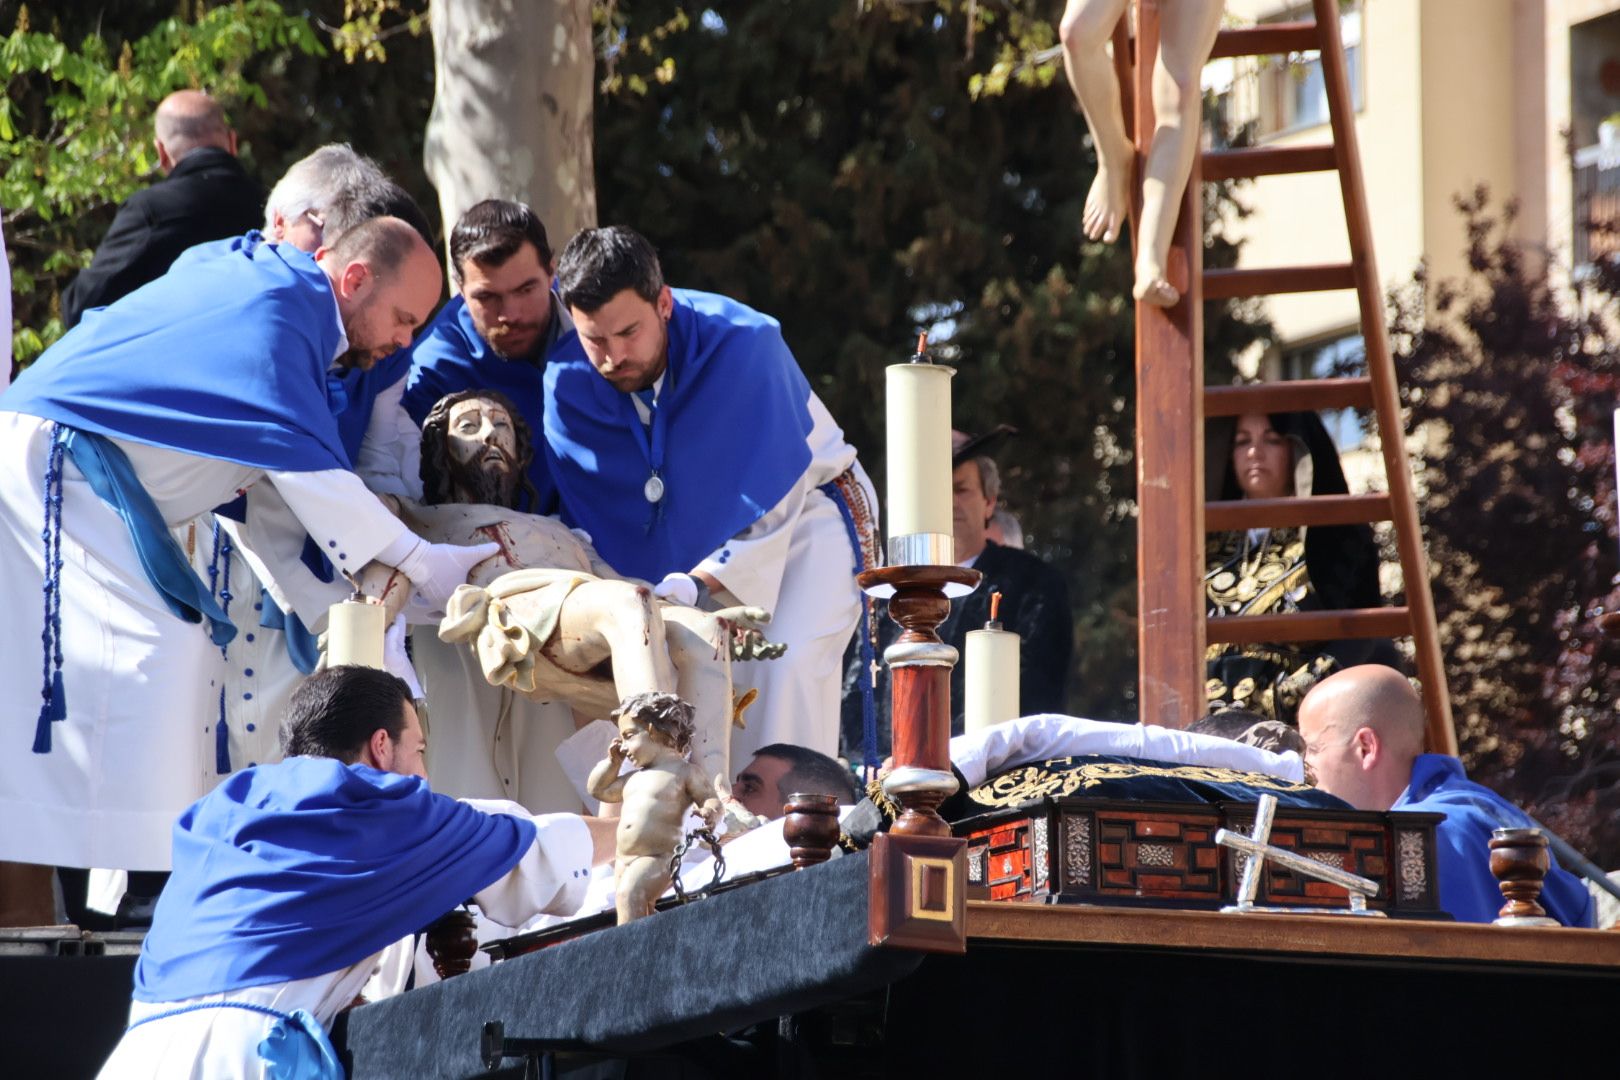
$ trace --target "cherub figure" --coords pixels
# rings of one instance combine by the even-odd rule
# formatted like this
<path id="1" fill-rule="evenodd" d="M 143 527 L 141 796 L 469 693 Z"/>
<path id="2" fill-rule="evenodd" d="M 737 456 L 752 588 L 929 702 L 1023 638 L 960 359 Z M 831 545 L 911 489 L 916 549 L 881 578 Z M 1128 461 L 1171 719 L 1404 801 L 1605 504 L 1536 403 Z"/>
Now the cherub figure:
<path id="1" fill-rule="evenodd" d="M 1143 167 L 1142 196 L 1133 294 L 1138 300 L 1164 307 L 1175 306 L 1182 294 L 1167 278 L 1168 251 L 1200 135 L 1201 74 L 1219 30 L 1225 0 L 1168 0 L 1160 5 L 1160 42 L 1152 83 L 1155 128 Z M 1066 74 L 1091 131 L 1098 158 L 1098 170 L 1083 211 L 1083 233 L 1092 240 L 1115 241 L 1129 216 L 1134 147 L 1125 125 L 1117 78 L 1106 48 L 1129 0 L 1068 0 L 1060 26 Z"/>
<path id="2" fill-rule="evenodd" d="M 694 708 L 670 692 L 644 692 L 627 697 L 611 715 L 620 732 L 608 748 L 609 756 L 594 767 L 586 784 L 591 795 L 604 802 L 622 802 L 615 857 L 615 887 L 618 925 L 652 914 L 657 898 L 668 888 L 672 880 L 671 859 L 682 840 L 687 809 L 693 804 L 711 829 L 721 813 L 721 803 L 705 772 L 687 759 L 694 729 Z M 626 758 L 636 767 L 633 772 L 618 775 Z"/>

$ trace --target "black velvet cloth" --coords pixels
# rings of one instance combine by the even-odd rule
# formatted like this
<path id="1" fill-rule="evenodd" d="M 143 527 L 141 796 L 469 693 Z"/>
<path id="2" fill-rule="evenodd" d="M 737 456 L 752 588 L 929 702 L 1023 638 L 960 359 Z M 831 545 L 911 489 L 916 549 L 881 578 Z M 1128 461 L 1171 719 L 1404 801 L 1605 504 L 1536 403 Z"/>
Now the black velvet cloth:
<path id="1" fill-rule="evenodd" d="M 186 155 L 164 179 L 130 196 L 119 208 L 92 261 L 62 292 L 62 314 L 65 327 L 74 327 L 87 309 L 107 305 L 164 274 L 182 252 L 196 244 L 236 236 L 262 226 L 267 193 L 259 182 L 247 174 L 239 160 L 224 149 L 204 146 Z"/>
<path id="2" fill-rule="evenodd" d="M 633 1052 L 736 1029 L 876 989 L 915 969 L 920 955 L 867 945 L 868 854 L 861 852 L 724 893 L 620 927 L 610 928 L 352 1011 L 336 1037 L 354 1078 L 420 1079 L 480 1076 L 479 1034 L 485 1021 L 500 1020 L 508 1038 L 539 1039 L 556 1045 Z"/>
<path id="3" fill-rule="evenodd" d="M 967 632 L 982 628 L 988 620 L 991 593 L 1002 593 L 1000 612 L 1003 627 L 1021 635 L 1020 715 L 1066 711 L 1067 680 L 1073 657 L 1073 620 L 1066 582 L 1058 571 L 1032 553 L 988 542 L 973 566 L 985 576 L 983 582 L 971 594 L 952 600 L 950 613 L 939 629 L 941 639 L 965 655 Z M 875 688 L 879 757 L 888 754 L 890 745 L 890 685 L 888 668 L 881 663 L 882 651 L 899 637 L 900 629 L 888 616 L 885 601 L 875 602 L 878 637 L 875 650 L 880 666 Z M 862 700 L 857 681 L 861 668 L 857 638 L 846 657 L 842 710 L 842 737 L 847 756 L 859 762 L 863 746 Z M 965 664 L 959 660 L 951 672 L 952 734 L 963 733 Z"/>

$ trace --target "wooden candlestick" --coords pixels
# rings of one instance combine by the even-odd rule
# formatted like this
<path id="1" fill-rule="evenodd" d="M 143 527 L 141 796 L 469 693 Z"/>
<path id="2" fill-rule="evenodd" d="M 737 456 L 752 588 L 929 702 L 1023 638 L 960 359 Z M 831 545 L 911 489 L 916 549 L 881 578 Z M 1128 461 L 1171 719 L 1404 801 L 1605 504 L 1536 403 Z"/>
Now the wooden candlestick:
<path id="1" fill-rule="evenodd" d="M 870 595 L 888 599 L 889 616 L 903 629 L 899 639 L 883 653 L 892 673 L 891 689 L 892 769 L 883 779 L 883 790 L 904 809 L 891 831 L 904 835 L 950 837 L 950 826 L 937 814 L 937 806 L 959 787 L 949 760 L 950 724 L 950 672 L 959 657 L 956 650 L 939 639 L 937 628 L 949 614 L 951 596 L 969 593 L 982 577 L 978 571 L 952 565 L 899 565 L 864 571 L 856 580 Z"/>
<path id="2" fill-rule="evenodd" d="M 466 909 L 458 908 L 446 914 L 429 926 L 426 932 L 425 946 L 436 973 L 443 980 L 467 973 L 478 948 L 475 919 Z"/>
<path id="3" fill-rule="evenodd" d="M 1556 920 L 1549 918 L 1538 901 L 1550 863 L 1547 837 L 1537 828 L 1508 828 L 1495 830 L 1489 843 L 1489 864 L 1506 901 L 1494 924 L 1506 926 L 1558 926 Z"/>
<path id="4" fill-rule="evenodd" d="M 785 804 L 783 834 L 790 847 L 790 853 L 796 870 L 827 861 L 838 840 L 840 828 L 836 796 L 826 794 L 792 793 Z"/>

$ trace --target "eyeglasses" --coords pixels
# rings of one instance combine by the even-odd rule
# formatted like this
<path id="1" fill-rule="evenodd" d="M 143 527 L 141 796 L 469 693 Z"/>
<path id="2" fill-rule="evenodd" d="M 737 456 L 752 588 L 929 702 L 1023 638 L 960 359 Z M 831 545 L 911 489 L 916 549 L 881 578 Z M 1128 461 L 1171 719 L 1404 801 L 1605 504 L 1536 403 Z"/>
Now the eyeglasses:
<path id="1" fill-rule="evenodd" d="M 301 216 L 308 219 L 315 227 L 317 231 L 317 239 L 322 238 L 324 234 L 325 220 L 324 222 L 325 213 L 319 213 L 312 208 L 305 210 Z"/>

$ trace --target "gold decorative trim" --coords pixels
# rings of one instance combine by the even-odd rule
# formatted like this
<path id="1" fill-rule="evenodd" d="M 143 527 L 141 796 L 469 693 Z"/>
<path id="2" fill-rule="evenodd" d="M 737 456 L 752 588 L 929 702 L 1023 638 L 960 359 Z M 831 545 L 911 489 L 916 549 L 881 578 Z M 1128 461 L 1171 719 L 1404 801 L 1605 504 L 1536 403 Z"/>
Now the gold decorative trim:
<path id="1" fill-rule="evenodd" d="M 909 880 L 909 909 L 907 914 L 913 918 L 931 921 L 952 922 L 954 917 L 955 897 L 954 864 L 952 859 L 906 855 Z M 943 910 L 925 909 L 922 905 L 923 878 L 925 871 L 936 867 L 943 871 L 945 887 Z"/>

